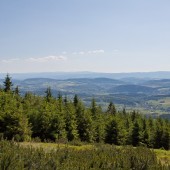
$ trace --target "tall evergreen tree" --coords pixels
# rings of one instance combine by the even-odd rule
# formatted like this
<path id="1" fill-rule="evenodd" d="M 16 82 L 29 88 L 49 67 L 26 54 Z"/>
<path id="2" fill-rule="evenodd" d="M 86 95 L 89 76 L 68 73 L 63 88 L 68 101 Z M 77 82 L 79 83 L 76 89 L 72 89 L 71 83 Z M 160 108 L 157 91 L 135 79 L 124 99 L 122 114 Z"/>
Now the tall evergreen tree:
<path id="1" fill-rule="evenodd" d="M 162 136 L 161 140 L 161 144 L 163 148 L 167 150 L 170 149 L 170 132 L 169 132 L 167 127 L 164 127 Z"/>
<path id="2" fill-rule="evenodd" d="M 51 88 L 49 86 L 45 92 L 46 93 L 46 97 L 45 97 L 47 102 L 51 102 L 50 101 L 52 97 L 52 95 Z"/>
<path id="3" fill-rule="evenodd" d="M 19 87 L 17 85 L 14 92 L 16 95 L 19 95 L 20 91 L 19 93 Z"/>
<path id="4" fill-rule="evenodd" d="M 139 131 L 139 125 L 137 121 L 135 121 L 133 125 L 132 132 L 132 137 L 131 135 L 132 141 L 132 145 L 134 146 L 138 146 L 139 144 L 140 139 L 139 134 L 140 136 Z"/>
<path id="5" fill-rule="evenodd" d="M 58 100 L 58 106 L 59 112 L 62 112 L 63 110 L 64 105 L 63 104 L 63 98 L 61 93 L 59 91 L 58 96 L 57 102 Z"/>
<path id="6" fill-rule="evenodd" d="M 64 100 L 64 104 L 67 105 L 68 103 L 68 99 L 66 95 L 65 94 Z"/>
<path id="7" fill-rule="evenodd" d="M 4 91 L 7 92 L 11 91 L 11 87 L 13 86 L 11 79 L 11 78 L 8 73 L 5 78 L 4 85 Z"/>
<path id="8" fill-rule="evenodd" d="M 116 114 L 116 110 L 115 106 L 111 101 L 108 106 L 107 113 L 115 115 Z"/>
<path id="9" fill-rule="evenodd" d="M 93 118 L 96 118 L 97 114 L 97 105 L 95 99 L 93 98 L 91 102 L 91 111 Z"/>
<path id="10" fill-rule="evenodd" d="M 77 107 L 77 106 L 79 102 L 78 96 L 76 95 L 75 94 L 73 101 L 75 107 Z"/>
<path id="11" fill-rule="evenodd" d="M 117 122 L 113 117 L 112 119 L 106 126 L 106 133 L 105 142 L 111 144 L 118 144 L 118 127 Z"/>
<path id="12" fill-rule="evenodd" d="M 75 111 L 74 105 L 73 107 L 72 103 L 66 103 L 64 108 L 65 116 L 65 124 L 67 136 L 67 139 L 70 141 L 77 139 L 78 139 L 78 136 L 77 123 Z"/>
<path id="13" fill-rule="evenodd" d="M 147 126 L 146 122 L 146 118 L 142 118 L 141 120 L 140 118 L 140 126 L 139 124 L 140 128 L 140 142 L 146 145 L 147 146 L 148 146 L 149 138 Z"/>

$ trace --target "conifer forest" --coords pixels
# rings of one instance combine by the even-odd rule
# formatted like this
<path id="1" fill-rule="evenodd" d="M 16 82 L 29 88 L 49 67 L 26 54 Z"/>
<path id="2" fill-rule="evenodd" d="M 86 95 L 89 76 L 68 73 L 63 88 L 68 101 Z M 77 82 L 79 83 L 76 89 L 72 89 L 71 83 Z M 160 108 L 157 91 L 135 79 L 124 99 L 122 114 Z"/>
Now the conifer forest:
<path id="1" fill-rule="evenodd" d="M 75 95 L 73 99 L 68 98 L 59 93 L 57 98 L 53 96 L 50 86 L 44 93 L 44 96 L 39 96 L 28 92 L 23 96 L 20 95 L 20 91 L 18 87 L 14 87 L 10 77 L 7 75 L 4 81 L 4 87 L 0 89 L 0 135 L 1 139 L 0 146 L 0 169 L 17 169 L 15 170 L 24 169 L 76 169 L 137 169 L 141 170 L 150 169 L 169 169 L 170 167 L 168 163 L 162 164 L 157 158 L 152 149 L 159 149 L 170 150 L 170 124 L 169 120 L 158 118 L 146 117 L 136 111 L 129 112 L 124 108 L 121 110 L 117 110 L 113 102 L 109 102 L 107 110 L 103 111 L 100 105 L 96 104 L 95 97 L 92 98 L 90 107 L 85 106 L 80 97 Z M 23 147 L 20 143 L 33 141 L 55 143 L 60 143 L 80 145 L 83 143 L 96 146 L 90 149 L 80 150 L 71 149 L 67 147 L 63 148 L 58 147 L 52 150 L 44 150 L 43 148 Z"/>

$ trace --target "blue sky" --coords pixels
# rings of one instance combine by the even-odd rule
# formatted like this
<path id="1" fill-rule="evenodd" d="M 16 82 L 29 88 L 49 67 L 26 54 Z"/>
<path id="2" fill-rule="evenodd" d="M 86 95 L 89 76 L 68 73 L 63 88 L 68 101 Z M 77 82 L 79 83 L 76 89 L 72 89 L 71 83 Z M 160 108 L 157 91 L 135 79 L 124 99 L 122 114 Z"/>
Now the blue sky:
<path id="1" fill-rule="evenodd" d="M 157 71 L 170 71 L 170 0 L 91 0 L 4 0 L 0 0 L 0 72 L 18 73 L 25 72 L 41 72 L 70 71 L 84 71 L 107 72 L 134 72 Z"/>

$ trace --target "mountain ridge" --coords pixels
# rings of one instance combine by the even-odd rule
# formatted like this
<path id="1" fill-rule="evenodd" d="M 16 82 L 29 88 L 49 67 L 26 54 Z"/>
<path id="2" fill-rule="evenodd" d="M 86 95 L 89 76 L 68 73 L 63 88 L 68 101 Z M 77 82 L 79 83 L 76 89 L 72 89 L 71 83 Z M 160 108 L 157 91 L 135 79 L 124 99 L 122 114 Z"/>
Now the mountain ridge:
<path id="1" fill-rule="evenodd" d="M 90 72 L 84 71 L 86 72 L 49 72 L 31 73 L 10 73 L 10 76 L 14 79 L 19 79 L 21 80 L 29 78 L 49 78 L 58 79 L 83 78 L 97 78 L 101 77 L 115 79 L 129 78 L 148 79 L 170 79 L 170 71 L 166 71 L 148 72 L 140 72 L 114 73 Z M 4 73 L 0 73 L 0 79 L 5 77 L 6 74 Z"/>

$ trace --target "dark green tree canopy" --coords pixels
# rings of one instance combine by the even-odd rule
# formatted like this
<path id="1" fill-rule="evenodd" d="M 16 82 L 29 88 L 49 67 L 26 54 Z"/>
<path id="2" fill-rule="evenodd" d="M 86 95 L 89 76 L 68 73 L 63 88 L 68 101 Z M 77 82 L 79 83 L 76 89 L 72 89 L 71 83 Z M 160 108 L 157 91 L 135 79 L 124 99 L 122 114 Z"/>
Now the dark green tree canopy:
<path id="1" fill-rule="evenodd" d="M 8 73 L 5 78 L 4 85 L 4 91 L 7 92 L 11 91 L 11 87 L 13 86 L 11 79 L 11 78 Z"/>
<path id="2" fill-rule="evenodd" d="M 51 88 L 49 86 L 45 92 L 46 94 L 46 101 L 49 102 L 52 97 Z"/>
<path id="3" fill-rule="evenodd" d="M 116 109 L 114 104 L 112 103 L 114 102 L 110 102 L 108 106 L 107 113 L 115 115 L 113 114 L 116 114 Z"/>
<path id="4" fill-rule="evenodd" d="M 17 88 L 12 93 L 11 88 L 12 84 L 11 79 L 8 74 L 4 82 L 5 89 L 0 92 L 0 135 L 3 135 L 7 139 L 17 138 L 20 141 L 27 140 L 33 138 L 38 138 L 42 141 L 49 140 L 53 141 L 60 140 L 72 141 L 77 140 L 88 142 L 102 142 L 119 145 L 130 145 L 137 146 L 142 144 L 154 148 L 159 148 L 170 149 L 170 121 L 159 118 L 147 118 L 143 115 L 135 111 L 116 111 L 114 104 L 111 102 L 108 107 L 107 114 L 103 111 L 93 97 L 91 105 L 87 106 L 75 95 L 72 101 L 68 97 L 63 98 L 59 92 L 58 98 L 53 98 L 52 93 L 50 88 L 47 88 L 45 97 L 40 96 L 27 92 L 24 96 L 20 95 Z"/>

